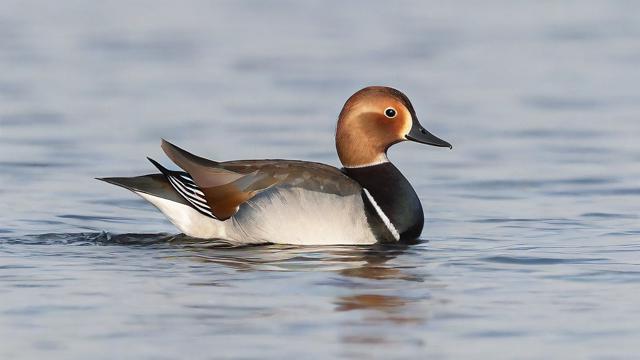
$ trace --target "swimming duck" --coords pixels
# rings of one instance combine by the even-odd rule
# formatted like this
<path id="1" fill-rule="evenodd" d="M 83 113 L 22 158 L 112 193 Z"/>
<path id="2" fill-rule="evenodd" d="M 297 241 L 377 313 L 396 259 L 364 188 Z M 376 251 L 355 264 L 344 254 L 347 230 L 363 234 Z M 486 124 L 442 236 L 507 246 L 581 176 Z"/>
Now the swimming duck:
<path id="1" fill-rule="evenodd" d="M 420 236 L 424 222 L 423 210 L 419 198 L 409 182 L 389 160 L 386 153 L 390 146 L 403 141 L 410 141 L 442 147 L 452 147 L 449 143 L 428 132 L 419 122 L 413 107 L 406 95 L 394 88 L 375 86 L 359 90 L 348 99 L 339 115 L 335 137 L 337 153 L 344 168 L 340 169 L 321 163 L 292 160 L 245 160 L 218 162 L 194 155 L 164 140 L 161 146 L 166 155 L 184 171 L 170 170 L 149 158 L 161 173 L 134 177 L 115 177 L 98 179 L 129 189 L 154 205 L 184 234 L 196 238 L 219 239 L 236 244 L 259 244 L 270 243 L 304 245 L 365 244 L 411 240 Z"/>

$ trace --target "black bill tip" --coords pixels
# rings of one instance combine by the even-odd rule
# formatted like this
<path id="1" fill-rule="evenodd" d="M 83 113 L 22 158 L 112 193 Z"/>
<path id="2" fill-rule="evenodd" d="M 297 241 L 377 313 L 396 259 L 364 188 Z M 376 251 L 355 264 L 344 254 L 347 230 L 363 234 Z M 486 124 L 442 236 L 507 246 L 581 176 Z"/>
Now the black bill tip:
<path id="1" fill-rule="evenodd" d="M 414 126 L 406 136 L 405 136 L 407 140 L 439 147 L 447 147 L 452 149 L 452 145 L 448 142 L 439 138 L 428 131 L 421 126 Z"/>

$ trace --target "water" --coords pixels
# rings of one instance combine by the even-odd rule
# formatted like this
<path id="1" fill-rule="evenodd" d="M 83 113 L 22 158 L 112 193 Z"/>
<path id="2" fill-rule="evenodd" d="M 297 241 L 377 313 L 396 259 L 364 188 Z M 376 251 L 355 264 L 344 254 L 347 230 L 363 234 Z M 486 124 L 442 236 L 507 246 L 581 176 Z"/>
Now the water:
<path id="1" fill-rule="evenodd" d="M 0 358 L 123 359 L 226 358 L 542 358 L 635 358 L 640 348 L 640 145 L 640 38 L 637 1 L 440 2 L 205 2 L 37 2 L 4 0 L 0 16 L 0 269 Z M 168 163 L 158 146 L 162 136 L 196 153 L 220 160 L 273 157 L 303 159 L 336 164 L 332 136 L 338 111 L 351 92 L 370 84 L 392 85 L 408 93 L 425 127 L 454 145 L 453 151 L 410 144 L 395 145 L 389 156 L 414 185 L 426 209 L 426 226 L 419 244 L 393 247 L 221 247 L 182 237 L 153 207 L 126 191 L 92 179 L 104 176 L 130 176 L 154 172 L 145 155 Z"/>

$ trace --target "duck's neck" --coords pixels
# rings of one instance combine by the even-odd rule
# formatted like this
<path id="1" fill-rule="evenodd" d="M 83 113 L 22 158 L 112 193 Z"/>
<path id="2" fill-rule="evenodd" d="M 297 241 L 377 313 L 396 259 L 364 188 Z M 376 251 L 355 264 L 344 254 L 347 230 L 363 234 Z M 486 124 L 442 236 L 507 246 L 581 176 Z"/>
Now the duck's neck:
<path id="1" fill-rule="evenodd" d="M 345 167 L 344 172 L 350 177 L 355 180 L 366 190 L 365 194 L 374 207 L 378 207 L 387 218 L 402 240 L 416 239 L 421 233 L 424 222 L 423 210 L 419 198 L 409 182 L 393 164 L 387 161 L 376 165 L 356 167 Z"/>

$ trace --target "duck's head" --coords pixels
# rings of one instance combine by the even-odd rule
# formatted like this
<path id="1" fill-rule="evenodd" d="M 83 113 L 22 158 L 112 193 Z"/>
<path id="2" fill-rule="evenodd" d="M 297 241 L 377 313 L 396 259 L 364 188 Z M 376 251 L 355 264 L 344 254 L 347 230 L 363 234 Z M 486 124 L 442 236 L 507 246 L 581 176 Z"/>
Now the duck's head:
<path id="1" fill-rule="evenodd" d="M 406 95 L 395 89 L 387 87 L 373 86 L 358 91 L 349 98 L 340 113 L 336 132 L 336 146 L 339 157 L 344 167 L 362 167 L 387 162 L 386 152 L 389 147 L 399 142 L 410 141 L 436 146 L 453 148 L 450 144 L 427 131 L 419 122 L 414 109 Z"/>

